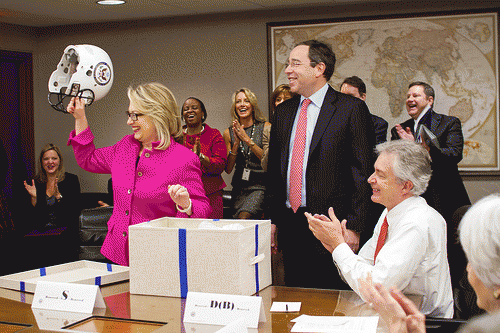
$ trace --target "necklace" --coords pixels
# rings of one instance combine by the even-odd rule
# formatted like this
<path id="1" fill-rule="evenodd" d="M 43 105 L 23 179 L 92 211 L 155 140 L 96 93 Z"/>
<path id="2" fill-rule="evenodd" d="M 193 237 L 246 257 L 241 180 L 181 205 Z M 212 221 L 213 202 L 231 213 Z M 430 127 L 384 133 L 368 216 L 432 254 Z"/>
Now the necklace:
<path id="1" fill-rule="evenodd" d="M 240 140 L 239 146 L 242 153 L 245 159 L 245 167 L 247 167 L 250 159 L 251 155 L 250 147 L 245 143 L 244 144 L 242 140 Z M 252 142 L 254 138 L 255 123 L 254 125 L 251 125 L 251 134 L 249 135 Z M 247 128 L 243 129 L 246 131 Z"/>
<path id="2" fill-rule="evenodd" d="M 201 134 L 204 131 L 205 127 L 203 124 L 199 133 L 191 134 L 189 134 L 187 133 L 188 127 L 184 128 L 183 131 L 184 134 L 189 136 Z"/>
<path id="3" fill-rule="evenodd" d="M 203 124 L 201 130 L 199 133 L 193 134 L 188 134 L 187 131 L 188 128 L 183 129 L 183 143 L 186 147 L 191 148 L 193 147 L 197 139 L 200 139 L 201 135 L 203 132 L 205 128 L 205 127 Z"/>

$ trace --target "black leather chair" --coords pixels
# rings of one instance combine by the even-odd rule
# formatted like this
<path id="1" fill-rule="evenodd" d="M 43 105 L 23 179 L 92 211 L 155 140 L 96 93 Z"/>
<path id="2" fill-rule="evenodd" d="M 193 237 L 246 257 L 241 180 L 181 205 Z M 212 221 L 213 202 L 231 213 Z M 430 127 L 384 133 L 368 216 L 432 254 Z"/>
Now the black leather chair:
<path id="1" fill-rule="evenodd" d="M 79 256 L 79 260 L 105 261 L 107 260 L 100 252 L 100 250 L 107 232 L 107 223 L 113 211 L 113 206 L 102 207 L 86 209 L 82 210 L 79 219 L 79 235 L 80 241 Z"/>

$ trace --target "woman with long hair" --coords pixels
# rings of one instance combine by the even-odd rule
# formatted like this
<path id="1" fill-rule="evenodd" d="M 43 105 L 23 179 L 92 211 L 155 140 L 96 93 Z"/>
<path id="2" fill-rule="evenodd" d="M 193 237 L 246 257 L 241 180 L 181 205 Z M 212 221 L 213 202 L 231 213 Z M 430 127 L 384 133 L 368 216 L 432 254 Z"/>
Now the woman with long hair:
<path id="1" fill-rule="evenodd" d="M 265 182 L 265 172 L 261 164 L 265 149 L 269 144 L 269 136 L 271 124 L 265 118 L 259 108 L 255 94 L 247 88 L 242 88 L 233 93 L 232 100 L 231 114 L 233 121 L 231 126 L 225 130 L 223 136 L 228 152 L 228 161 L 225 169 L 228 174 L 235 170 L 232 180 L 233 191 L 231 195 L 235 212 L 233 217 L 241 219 L 260 218 L 264 210 Z"/>

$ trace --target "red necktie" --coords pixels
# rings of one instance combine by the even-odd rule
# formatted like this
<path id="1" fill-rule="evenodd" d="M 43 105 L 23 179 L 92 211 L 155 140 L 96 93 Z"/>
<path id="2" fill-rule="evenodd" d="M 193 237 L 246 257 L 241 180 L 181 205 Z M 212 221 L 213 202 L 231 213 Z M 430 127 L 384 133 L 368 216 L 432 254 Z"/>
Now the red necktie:
<path id="1" fill-rule="evenodd" d="M 289 199 L 291 207 L 295 213 L 300 206 L 302 199 L 301 195 L 302 185 L 303 162 L 306 142 L 307 118 L 307 108 L 311 101 L 310 99 L 305 99 L 302 104 L 296 129 L 293 147 L 289 183 L 290 188 L 289 191 Z"/>
<path id="2" fill-rule="evenodd" d="M 379 252 L 383 246 L 385 242 L 387 234 L 388 228 L 388 226 L 387 217 L 385 217 L 384 221 L 381 227 L 377 244 L 374 256 L 374 264 L 375 262 L 375 261 Z"/>

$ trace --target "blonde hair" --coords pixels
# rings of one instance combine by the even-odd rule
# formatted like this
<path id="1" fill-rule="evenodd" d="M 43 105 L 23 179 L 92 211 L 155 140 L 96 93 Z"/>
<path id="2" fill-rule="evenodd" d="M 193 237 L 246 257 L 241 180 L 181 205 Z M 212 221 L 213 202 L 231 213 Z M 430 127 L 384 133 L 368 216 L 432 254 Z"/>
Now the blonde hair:
<path id="1" fill-rule="evenodd" d="M 56 177 L 59 182 L 63 181 L 65 177 L 65 171 L 63 161 L 63 157 L 60 149 L 56 146 L 51 143 L 44 145 L 41 151 L 39 157 L 37 172 L 35 179 L 36 179 L 43 183 L 47 183 L 47 177 L 45 169 L 43 167 L 43 156 L 47 151 L 54 150 L 57 154 L 59 158 L 59 165 L 58 169 L 56 173 Z"/>
<path id="2" fill-rule="evenodd" d="M 264 122 L 267 120 L 266 118 L 259 109 L 257 99 L 255 95 L 252 91 L 247 88 L 242 88 L 233 93 L 232 97 L 232 101 L 231 112 L 232 120 L 238 120 L 239 122 L 239 117 L 236 111 L 236 97 L 238 93 L 243 92 L 248 99 L 251 105 L 252 105 L 253 113 L 253 117 L 256 122 Z"/>
<path id="3" fill-rule="evenodd" d="M 174 96 L 170 90 L 165 86 L 159 83 L 154 82 L 142 84 L 134 88 L 130 86 L 127 93 L 130 101 L 139 112 L 149 117 L 153 120 L 160 143 L 155 149 L 164 150 L 168 148 L 171 142 L 170 141 L 171 136 L 177 138 L 182 135 L 181 126 L 181 120 L 177 113 L 178 106 Z"/>

